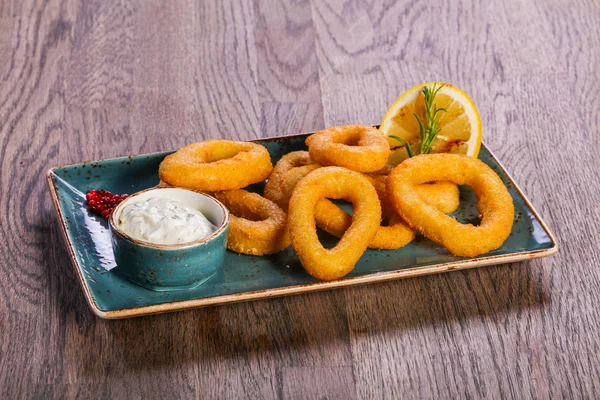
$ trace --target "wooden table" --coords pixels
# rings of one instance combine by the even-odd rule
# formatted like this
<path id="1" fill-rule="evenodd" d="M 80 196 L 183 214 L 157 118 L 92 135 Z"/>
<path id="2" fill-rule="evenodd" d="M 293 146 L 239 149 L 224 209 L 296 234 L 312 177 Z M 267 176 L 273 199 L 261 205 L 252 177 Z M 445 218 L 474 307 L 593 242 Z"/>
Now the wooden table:
<path id="1" fill-rule="evenodd" d="M 0 333 L 0 398 L 344 398 L 592 398 L 600 396 L 600 253 L 598 249 L 600 81 L 600 3 L 592 0 L 482 1 L 287 1 L 154 1 L 0 0 Z M 249 139 L 311 131 L 342 123 L 377 123 L 389 104 L 408 87 L 425 80 L 447 80 L 468 92 L 479 107 L 484 125 L 484 140 L 508 168 L 557 235 L 561 250 L 553 258 L 319 293 L 119 321 L 105 321 L 93 316 L 86 304 L 63 243 L 43 175 L 52 166 L 79 161 L 171 149 L 206 138 Z"/>

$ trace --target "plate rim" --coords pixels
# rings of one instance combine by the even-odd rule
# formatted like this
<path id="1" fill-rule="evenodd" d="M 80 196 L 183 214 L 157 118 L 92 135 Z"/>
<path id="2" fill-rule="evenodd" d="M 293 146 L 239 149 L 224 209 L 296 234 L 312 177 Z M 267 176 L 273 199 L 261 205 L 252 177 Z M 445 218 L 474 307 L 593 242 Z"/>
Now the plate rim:
<path id="1" fill-rule="evenodd" d="M 512 177 L 490 148 L 482 141 L 483 145 L 511 183 L 517 193 L 539 222 L 551 241 L 552 246 L 547 249 L 534 250 L 515 253 L 455 261 L 432 265 L 415 267 L 392 271 L 378 272 L 332 281 L 320 281 L 297 285 L 209 297 L 178 301 L 106 311 L 99 308 L 83 275 L 83 269 L 76 258 L 74 246 L 68 235 L 66 222 L 61 208 L 55 181 L 53 177 L 57 175 L 56 170 L 73 166 L 90 163 L 111 161 L 135 157 L 152 156 L 169 151 L 163 151 L 95 160 L 57 166 L 48 170 L 46 177 L 53 205 L 58 217 L 60 227 L 72 264 L 84 293 L 85 300 L 95 315 L 104 319 L 119 319 L 170 312 L 203 307 L 293 295 L 310 292 L 314 292 L 350 286 L 388 281 L 466 269 L 531 260 L 538 258 L 548 257 L 557 253 L 559 247 L 556 238 L 538 212 Z M 250 142 L 261 142 L 295 138 L 309 135 L 310 133 L 288 135 L 250 140 Z"/>

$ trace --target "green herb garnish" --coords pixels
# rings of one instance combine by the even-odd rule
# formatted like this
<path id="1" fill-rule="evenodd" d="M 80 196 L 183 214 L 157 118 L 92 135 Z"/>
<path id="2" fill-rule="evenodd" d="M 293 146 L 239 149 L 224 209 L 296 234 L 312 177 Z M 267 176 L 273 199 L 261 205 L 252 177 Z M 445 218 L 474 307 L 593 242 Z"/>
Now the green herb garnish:
<path id="1" fill-rule="evenodd" d="M 389 137 L 394 139 L 400 141 L 405 148 L 406 148 L 408 155 L 409 158 L 414 156 L 411 145 L 403 139 L 399 137 L 394 135 L 390 135 Z"/>
<path id="2" fill-rule="evenodd" d="M 422 88 L 425 104 L 425 118 L 424 122 L 415 112 L 413 114 L 419 124 L 420 132 L 420 143 L 419 154 L 430 154 L 432 143 L 441 130 L 442 129 L 437 126 L 439 118 L 439 113 L 448 111 L 444 108 L 438 108 L 434 101 L 435 97 L 443 87 L 443 85 L 438 86 L 435 82 L 432 87 L 426 86 Z M 414 155 L 411 145 L 401 138 L 397 136 L 390 135 L 389 137 L 400 141 L 407 151 L 409 157 L 413 157 Z"/>

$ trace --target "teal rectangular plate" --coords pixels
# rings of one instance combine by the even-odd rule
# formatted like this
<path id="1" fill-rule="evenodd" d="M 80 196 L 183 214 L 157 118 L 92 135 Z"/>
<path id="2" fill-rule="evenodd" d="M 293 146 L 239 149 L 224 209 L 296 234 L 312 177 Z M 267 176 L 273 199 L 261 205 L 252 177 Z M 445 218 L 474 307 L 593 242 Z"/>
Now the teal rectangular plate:
<path id="1" fill-rule="evenodd" d="M 85 193 L 92 189 L 104 188 L 114 193 L 133 193 L 159 184 L 158 166 L 168 152 L 117 158 L 56 167 L 48 172 L 47 178 L 52 198 L 73 264 L 89 305 L 96 315 L 107 319 L 121 318 L 286 295 L 372 282 L 376 282 L 488 265 L 513 262 L 548 256 L 556 253 L 558 247 L 553 235 L 509 175 L 484 144 L 478 157 L 497 172 L 509 189 L 515 204 L 515 219 L 511 235 L 499 249 L 475 258 L 454 257 L 444 247 L 419 236 L 410 244 L 397 250 L 367 250 L 352 271 L 342 279 L 331 282 L 318 281 L 305 272 L 291 247 L 275 255 L 259 257 L 227 252 L 222 272 L 202 286 L 191 290 L 163 292 L 154 292 L 131 283 L 114 272 L 116 265 L 113 255 L 108 227 L 104 219 L 91 214 L 85 204 Z M 255 141 L 268 148 L 274 164 L 282 155 L 292 151 L 306 149 L 304 142 L 308 134 Z M 478 216 L 476 198 L 469 188 L 461 186 L 461 205 L 453 215 L 461 222 L 476 221 Z M 334 240 L 323 233 L 323 241 Z M 251 189 L 261 191 L 261 185 L 256 185 Z"/>

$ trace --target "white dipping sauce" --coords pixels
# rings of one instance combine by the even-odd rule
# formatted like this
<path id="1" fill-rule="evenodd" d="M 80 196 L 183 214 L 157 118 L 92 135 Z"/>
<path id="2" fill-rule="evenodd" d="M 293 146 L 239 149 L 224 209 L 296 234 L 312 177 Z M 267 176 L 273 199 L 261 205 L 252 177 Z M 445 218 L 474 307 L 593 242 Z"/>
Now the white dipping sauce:
<path id="1" fill-rule="evenodd" d="M 126 205 L 119 216 L 119 228 L 133 238 L 150 243 L 168 245 L 189 243 L 207 237 L 218 229 L 198 210 L 176 200 L 154 197 L 145 200 Z"/>

